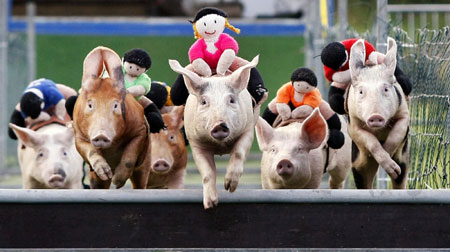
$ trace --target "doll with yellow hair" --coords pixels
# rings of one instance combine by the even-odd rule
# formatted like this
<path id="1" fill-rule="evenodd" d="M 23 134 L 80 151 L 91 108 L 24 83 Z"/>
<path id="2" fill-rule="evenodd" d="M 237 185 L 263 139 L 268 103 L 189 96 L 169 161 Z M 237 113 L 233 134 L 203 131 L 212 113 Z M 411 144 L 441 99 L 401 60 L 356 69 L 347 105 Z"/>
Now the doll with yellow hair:
<path id="1" fill-rule="evenodd" d="M 239 29 L 233 26 L 228 22 L 226 13 L 219 9 L 210 7 L 206 7 L 198 11 L 193 21 L 189 21 L 193 24 L 194 35 L 197 40 L 190 48 L 188 52 L 190 63 L 186 68 L 194 72 L 203 77 L 208 77 L 214 75 L 224 76 L 228 71 L 232 72 L 249 62 L 237 56 L 239 48 L 237 41 L 231 36 L 223 32 L 226 27 L 238 34 L 241 33 Z M 248 86 L 248 90 L 254 99 L 255 104 L 258 104 L 266 94 L 267 89 L 265 87 L 261 76 L 257 69 L 253 68 L 250 73 L 250 78 Z M 174 105 L 181 105 L 185 103 L 188 95 L 187 87 L 186 89 L 182 75 L 179 75 L 172 87 L 170 94 Z"/>

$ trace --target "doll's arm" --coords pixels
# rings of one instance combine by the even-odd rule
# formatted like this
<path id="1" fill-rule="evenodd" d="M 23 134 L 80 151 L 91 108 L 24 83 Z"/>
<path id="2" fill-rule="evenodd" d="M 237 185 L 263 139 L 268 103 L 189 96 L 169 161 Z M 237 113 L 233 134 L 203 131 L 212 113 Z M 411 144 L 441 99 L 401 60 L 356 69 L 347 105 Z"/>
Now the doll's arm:
<path id="1" fill-rule="evenodd" d="M 291 116 L 293 118 L 305 118 L 311 114 L 313 110 L 313 108 L 311 106 L 307 105 L 303 105 L 296 108 L 292 111 Z"/>
<path id="2" fill-rule="evenodd" d="M 146 90 L 143 86 L 139 85 L 134 85 L 136 86 L 133 86 L 129 88 L 127 88 L 127 92 L 134 96 L 135 97 L 137 97 L 145 95 Z"/>
<path id="3" fill-rule="evenodd" d="M 276 108 L 278 112 L 279 115 L 281 116 L 282 120 L 286 120 L 290 118 L 291 118 L 291 112 L 290 108 L 287 104 L 283 103 L 276 103 Z"/>
<path id="4" fill-rule="evenodd" d="M 41 112 L 37 118 L 33 119 L 31 117 L 27 116 L 25 119 L 26 125 L 31 125 L 40 122 L 49 120 L 51 117 L 47 112 L 43 111 L 41 111 Z"/>
<path id="5" fill-rule="evenodd" d="M 345 83 L 350 83 L 351 81 L 351 79 L 350 70 L 348 69 L 344 71 L 340 71 L 333 74 L 332 79 L 334 82 Z"/>
<path id="6" fill-rule="evenodd" d="M 365 65 L 375 65 L 383 63 L 385 56 L 384 54 L 376 51 L 373 51 L 369 56 L 366 62 L 365 61 Z"/>
<path id="7" fill-rule="evenodd" d="M 212 72 L 209 66 L 203 59 L 200 58 L 193 60 L 192 65 L 193 67 L 195 72 L 204 77 L 208 77 L 212 75 Z"/>
<path id="8" fill-rule="evenodd" d="M 59 119 L 64 120 L 64 117 L 67 112 L 66 111 L 65 104 L 66 100 L 65 99 L 61 99 L 55 106 L 55 114 Z"/>
<path id="9" fill-rule="evenodd" d="M 225 75 L 225 74 L 235 59 L 236 55 L 234 50 L 232 49 L 226 49 L 222 54 L 218 62 L 217 68 L 216 70 L 217 74 L 221 75 Z"/>

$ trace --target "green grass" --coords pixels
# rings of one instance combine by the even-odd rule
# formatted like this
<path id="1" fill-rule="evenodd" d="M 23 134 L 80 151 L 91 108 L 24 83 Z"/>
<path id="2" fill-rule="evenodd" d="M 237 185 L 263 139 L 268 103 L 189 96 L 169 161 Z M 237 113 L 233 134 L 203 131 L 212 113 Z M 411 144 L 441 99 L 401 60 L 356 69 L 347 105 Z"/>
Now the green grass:
<path id="1" fill-rule="evenodd" d="M 66 84 L 76 89 L 81 87 L 82 67 L 83 61 L 88 52 L 97 46 L 102 45 L 112 48 L 121 56 L 128 50 L 132 48 L 143 48 L 149 53 L 152 59 L 152 66 L 147 73 L 152 79 L 167 82 L 170 86 L 177 76 L 170 68 L 168 64 L 168 59 L 177 59 L 183 65 L 188 65 L 188 58 L 187 54 L 190 46 L 194 41 L 194 37 L 159 37 L 155 36 L 149 37 L 99 36 L 69 36 L 37 35 L 37 77 L 43 77 L 52 79 L 57 82 Z M 288 81 L 293 70 L 298 67 L 304 66 L 304 38 L 300 36 L 268 37 L 237 37 L 236 38 L 240 46 L 239 56 L 249 60 L 259 54 L 260 58 L 258 67 L 272 96 L 281 85 Z"/>
<path id="2" fill-rule="evenodd" d="M 155 37 L 95 36 L 68 36 L 38 35 L 37 40 L 37 78 L 43 77 L 51 79 L 58 83 L 62 83 L 72 87 L 77 90 L 81 87 L 82 67 L 85 56 L 95 47 L 101 45 L 112 48 L 121 56 L 131 48 L 143 48 L 149 53 L 152 59 L 152 66 L 147 73 L 154 80 L 162 81 L 171 85 L 178 75 L 172 71 L 168 64 L 168 59 L 177 59 L 183 65 L 189 64 L 187 54 L 190 46 L 194 41 L 194 37 Z M 249 60 L 260 54 L 258 68 L 264 78 L 265 84 L 269 91 L 269 101 L 275 96 L 276 92 L 281 85 L 289 81 L 291 74 L 296 68 L 304 66 L 305 58 L 304 38 L 300 36 L 257 37 L 235 36 L 241 48 L 238 55 Z M 252 151 L 258 151 L 256 139 L 252 147 Z M 264 109 L 266 105 L 261 108 Z"/>

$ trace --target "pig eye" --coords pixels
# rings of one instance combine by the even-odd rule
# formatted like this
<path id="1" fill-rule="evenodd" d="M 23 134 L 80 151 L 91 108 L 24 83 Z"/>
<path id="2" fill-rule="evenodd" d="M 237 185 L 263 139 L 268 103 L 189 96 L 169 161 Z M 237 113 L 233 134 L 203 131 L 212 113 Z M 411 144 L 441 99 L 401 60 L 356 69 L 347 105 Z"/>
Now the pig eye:
<path id="1" fill-rule="evenodd" d="M 41 152 L 39 152 L 38 157 L 39 158 L 44 156 L 44 154 L 41 150 Z"/>
<path id="2" fill-rule="evenodd" d="M 230 101 L 229 101 L 232 105 L 233 103 L 234 105 L 235 101 L 234 97 L 230 97 Z"/>
<path id="3" fill-rule="evenodd" d="M 270 149 L 270 153 L 276 153 L 277 150 L 275 146 L 272 146 Z"/>
<path id="4" fill-rule="evenodd" d="M 93 106 L 92 101 L 88 101 L 88 107 L 89 109 L 93 109 Z"/>
<path id="5" fill-rule="evenodd" d="M 175 137 L 172 133 L 169 137 L 170 142 L 171 141 L 174 141 L 175 139 Z"/>
<path id="6" fill-rule="evenodd" d="M 214 19 L 214 23 L 217 23 L 216 19 L 215 21 Z"/>
<path id="7" fill-rule="evenodd" d="M 206 105 L 207 103 L 206 98 L 202 97 L 201 100 L 201 105 Z"/>
<path id="8" fill-rule="evenodd" d="M 204 26 L 206 27 L 206 22 L 204 22 Z"/>

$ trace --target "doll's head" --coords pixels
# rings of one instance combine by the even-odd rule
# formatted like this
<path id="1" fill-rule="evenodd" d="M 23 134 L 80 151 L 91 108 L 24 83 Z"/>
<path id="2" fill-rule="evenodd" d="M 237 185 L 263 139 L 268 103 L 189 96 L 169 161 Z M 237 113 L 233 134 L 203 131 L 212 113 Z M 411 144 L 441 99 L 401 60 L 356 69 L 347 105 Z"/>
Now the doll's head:
<path id="1" fill-rule="evenodd" d="M 20 102 L 20 110 L 27 116 L 31 117 L 32 119 L 36 119 L 40 114 L 42 110 L 44 107 L 44 102 L 42 93 L 38 90 L 36 88 L 35 92 L 31 91 L 25 92 L 22 96 Z"/>
<path id="2" fill-rule="evenodd" d="M 236 28 L 230 24 L 227 19 L 227 14 L 221 10 L 216 8 L 206 7 L 199 10 L 196 15 L 193 21 L 189 21 L 193 24 L 194 34 L 196 39 L 201 38 L 209 39 L 214 38 L 218 36 L 223 32 L 226 27 L 238 34 L 240 33 L 240 29 Z"/>
<path id="3" fill-rule="evenodd" d="M 331 43 L 330 43 L 322 50 L 321 55 L 321 60 L 323 64 L 324 65 L 336 71 L 338 71 L 341 67 L 345 65 L 348 59 L 348 55 L 347 51 L 345 47 L 342 43 L 338 42 L 333 42 Z"/>
<path id="4" fill-rule="evenodd" d="M 147 71 L 151 66 L 151 59 L 149 55 L 146 51 L 141 49 L 135 48 L 125 53 L 123 59 L 123 64 L 126 74 L 133 76 L 138 76 Z"/>
<path id="5" fill-rule="evenodd" d="M 313 90 L 317 87 L 317 79 L 313 71 L 307 68 L 298 68 L 292 73 L 291 78 L 291 82 L 296 92 L 302 93 L 304 94 L 309 92 Z"/>

